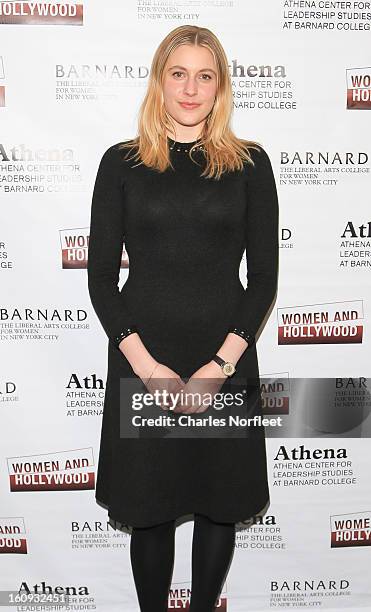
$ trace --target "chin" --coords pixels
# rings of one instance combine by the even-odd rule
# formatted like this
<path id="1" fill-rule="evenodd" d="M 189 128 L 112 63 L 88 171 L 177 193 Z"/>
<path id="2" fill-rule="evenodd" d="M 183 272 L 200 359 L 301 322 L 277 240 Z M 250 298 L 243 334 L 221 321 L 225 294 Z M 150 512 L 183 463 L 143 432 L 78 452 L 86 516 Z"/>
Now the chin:
<path id="1" fill-rule="evenodd" d="M 178 115 L 173 116 L 176 121 L 185 125 L 196 125 L 202 121 L 206 119 L 207 115 L 201 114 L 192 113 L 192 112 L 185 110 L 185 111 Z"/>

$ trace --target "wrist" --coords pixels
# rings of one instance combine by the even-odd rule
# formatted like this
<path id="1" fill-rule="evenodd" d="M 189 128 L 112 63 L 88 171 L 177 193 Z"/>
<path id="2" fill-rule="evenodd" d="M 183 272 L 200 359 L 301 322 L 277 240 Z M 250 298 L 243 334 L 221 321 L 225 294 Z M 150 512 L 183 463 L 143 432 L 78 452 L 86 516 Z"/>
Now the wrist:
<path id="1" fill-rule="evenodd" d="M 228 377 L 223 371 L 221 367 L 212 359 L 209 362 L 209 367 L 211 371 L 212 375 L 212 377 L 219 378 L 223 377 L 221 378 L 227 379 Z"/>
<path id="2" fill-rule="evenodd" d="M 132 346 L 133 340 L 135 341 L 140 338 L 138 333 L 136 330 L 129 333 L 126 332 L 124 336 L 122 333 L 122 338 L 120 341 L 120 337 L 117 337 L 116 342 L 117 343 L 115 343 L 119 350 L 125 354 L 125 352 L 126 351 L 122 350 L 128 346 Z"/>
<path id="3" fill-rule="evenodd" d="M 137 333 L 131 333 L 120 342 L 118 346 L 119 349 L 126 358 L 135 374 L 143 379 L 149 378 L 154 368 L 159 362 L 152 356 L 143 343 L 139 334 Z"/>
<path id="4" fill-rule="evenodd" d="M 150 355 L 147 357 L 141 358 L 138 362 L 131 364 L 135 374 L 143 380 L 149 379 L 154 369 L 160 363 Z"/>

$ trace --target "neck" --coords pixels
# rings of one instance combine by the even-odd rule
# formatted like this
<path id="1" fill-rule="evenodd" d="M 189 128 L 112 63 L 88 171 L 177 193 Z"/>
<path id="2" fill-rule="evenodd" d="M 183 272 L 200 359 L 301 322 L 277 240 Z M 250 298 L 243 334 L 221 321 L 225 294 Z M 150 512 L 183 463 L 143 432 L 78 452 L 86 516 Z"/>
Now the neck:
<path id="1" fill-rule="evenodd" d="M 201 126 L 201 129 L 199 125 L 194 127 L 188 129 L 188 130 L 184 129 L 184 126 L 176 127 L 175 135 L 168 130 L 165 131 L 168 137 L 177 142 L 187 143 L 188 142 L 193 142 L 197 140 L 201 137 L 202 129 L 203 126 Z"/>

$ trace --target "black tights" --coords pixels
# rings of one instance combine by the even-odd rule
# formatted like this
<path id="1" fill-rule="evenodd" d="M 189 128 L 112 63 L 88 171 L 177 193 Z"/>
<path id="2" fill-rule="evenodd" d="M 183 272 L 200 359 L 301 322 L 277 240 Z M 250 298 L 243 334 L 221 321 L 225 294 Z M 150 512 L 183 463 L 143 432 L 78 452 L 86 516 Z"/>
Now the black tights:
<path id="1" fill-rule="evenodd" d="M 143 528 L 133 528 L 130 545 L 130 554 L 134 580 L 141 612 L 166 612 L 169 590 L 171 583 L 174 560 L 175 530 L 175 520 L 171 520 L 161 524 Z M 189 612 L 213 612 L 230 566 L 235 540 L 235 523 L 218 523 L 201 514 L 195 514 L 192 547 L 192 593 Z"/>

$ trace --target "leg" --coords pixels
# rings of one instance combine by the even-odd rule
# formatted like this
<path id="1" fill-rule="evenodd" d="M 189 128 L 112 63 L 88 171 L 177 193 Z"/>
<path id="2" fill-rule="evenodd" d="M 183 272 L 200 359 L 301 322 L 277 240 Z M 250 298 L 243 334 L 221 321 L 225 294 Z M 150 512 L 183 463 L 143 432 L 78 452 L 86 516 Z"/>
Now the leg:
<path id="1" fill-rule="evenodd" d="M 230 566 L 235 544 L 235 523 L 217 523 L 203 515 L 195 514 L 192 548 L 192 592 L 189 612 L 213 612 Z"/>
<path id="2" fill-rule="evenodd" d="M 133 528 L 130 543 L 130 555 L 134 580 L 141 612 L 167 611 L 168 592 L 170 587 L 174 560 L 175 532 L 175 519 L 154 526 L 142 528 Z"/>

